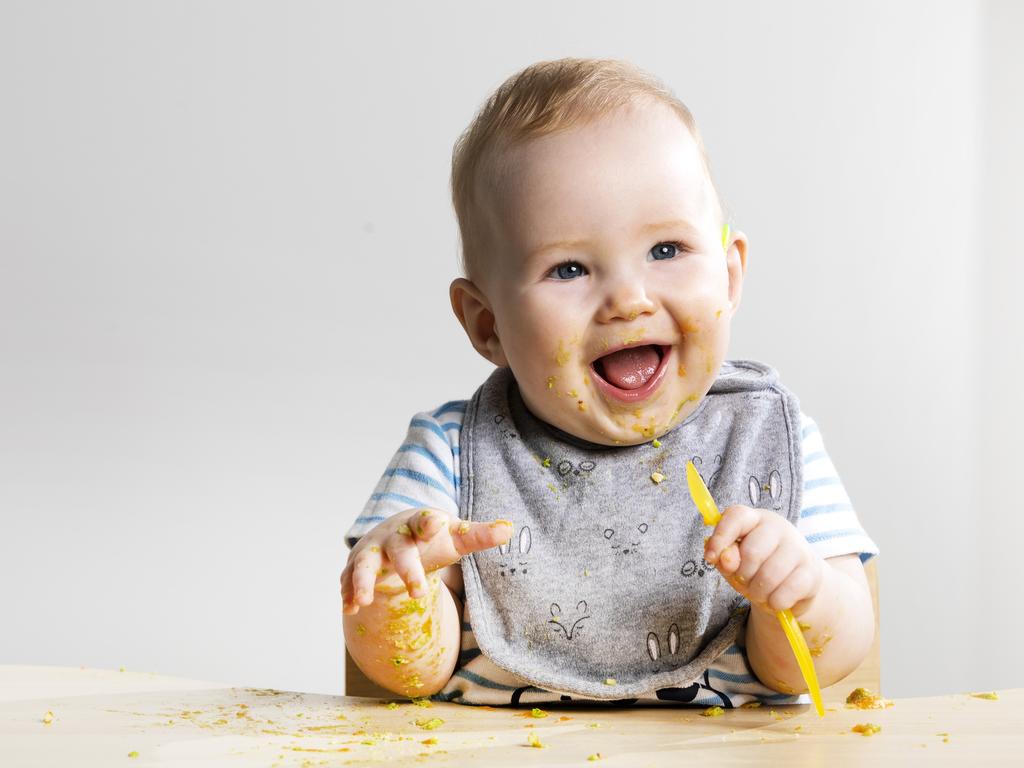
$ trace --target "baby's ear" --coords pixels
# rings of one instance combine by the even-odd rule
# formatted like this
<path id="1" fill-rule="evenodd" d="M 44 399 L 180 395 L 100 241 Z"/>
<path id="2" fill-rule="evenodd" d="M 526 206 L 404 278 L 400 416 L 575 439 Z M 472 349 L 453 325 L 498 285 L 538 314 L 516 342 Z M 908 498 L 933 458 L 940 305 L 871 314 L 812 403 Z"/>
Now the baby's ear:
<path id="1" fill-rule="evenodd" d="M 453 311 L 465 330 L 474 348 L 486 359 L 500 367 L 504 367 L 508 364 L 495 328 L 495 316 L 486 297 L 475 284 L 464 278 L 457 278 L 450 285 L 450 298 Z"/>
<path id="2" fill-rule="evenodd" d="M 746 268 L 748 241 L 744 233 L 737 231 L 729 233 L 729 238 L 725 245 L 729 285 L 729 300 L 732 307 L 732 313 L 735 314 L 739 307 Z"/>

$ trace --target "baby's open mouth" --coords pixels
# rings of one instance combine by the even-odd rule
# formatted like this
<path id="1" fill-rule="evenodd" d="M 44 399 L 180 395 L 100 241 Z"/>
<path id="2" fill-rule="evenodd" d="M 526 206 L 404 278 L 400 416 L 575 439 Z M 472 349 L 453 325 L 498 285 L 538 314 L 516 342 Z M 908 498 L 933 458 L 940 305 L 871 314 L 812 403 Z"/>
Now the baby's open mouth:
<path id="1" fill-rule="evenodd" d="M 596 383 L 603 392 L 619 401 L 634 402 L 645 398 L 653 392 L 663 378 L 670 347 L 662 345 L 649 344 L 621 348 L 594 360 L 590 365 Z"/>

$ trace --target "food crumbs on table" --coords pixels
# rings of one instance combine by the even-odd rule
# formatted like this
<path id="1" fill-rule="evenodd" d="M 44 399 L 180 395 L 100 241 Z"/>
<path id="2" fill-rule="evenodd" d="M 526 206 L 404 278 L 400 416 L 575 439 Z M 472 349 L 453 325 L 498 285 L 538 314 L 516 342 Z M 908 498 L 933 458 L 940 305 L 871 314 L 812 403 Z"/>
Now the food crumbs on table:
<path id="1" fill-rule="evenodd" d="M 422 740 L 421 744 L 422 743 L 426 745 L 434 745 L 438 744 L 438 739 L 435 737 L 429 737 Z"/>
<path id="2" fill-rule="evenodd" d="M 763 704 L 759 701 L 752 701 L 741 704 L 741 708 L 747 709 L 751 709 L 760 708 Z"/>
<path id="3" fill-rule="evenodd" d="M 981 693 L 971 693 L 970 695 L 975 698 L 989 700 L 998 700 L 998 694 L 995 692 L 985 692 Z"/>
<path id="4" fill-rule="evenodd" d="M 652 441 L 652 446 L 655 448 L 660 448 L 662 443 L 658 440 L 656 439 Z"/>
<path id="5" fill-rule="evenodd" d="M 426 730 L 434 730 L 444 724 L 444 720 L 440 718 L 422 718 L 414 722 L 416 726 Z"/>
<path id="6" fill-rule="evenodd" d="M 399 706 L 397 702 L 391 701 L 390 701 L 385 704 L 385 708 L 389 710 L 396 710 Z"/>
<path id="7" fill-rule="evenodd" d="M 542 743 L 538 737 L 535 732 L 531 731 L 528 735 L 527 740 L 528 746 L 536 748 L 544 748 L 547 746 Z"/>
<path id="8" fill-rule="evenodd" d="M 881 726 L 872 723 L 856 724 L 851 729 L 851 731 L 859 733 L 865 736 L 871 736 L 881 731 Z"/>
<path id="9" fill-rule="evenodd" d="M 715 717 L 724 715 L 724 709 L 719 706 L 712 706 L 702 711 L 701 715 L 705 717 Z"/>
<path id="10" fill-rule="evenodd" d="M 893 703 L 884 699 L 879 695 L 874 693 L 867 689 L 858 687 L 849 694 L 846 700 L 846 704 L 848 708 L 868 709 L 881 709 L 893 706 Z"/>
<path id="11" fill-rule="evenodd" d="M 425 708 L 431 708 L 433 705 L 429 699 L 424 697 L 410 699 L 411 703 L 417 706 Z"/>
<path id="12" fill-rule="evenodd" d="M 593 728 L 601 728 L 600 724 L 595 722 L 596 723 L 589 723 L 586 727 Z"/>
<path id="13" fill-rule="evenodd" d="M 52 711 L 47 711 L 42 718 L 42 722 L 47 725 L 51 724 L 54 718 Z"/>
<path id="14" fill-rule="evenodd" d="M 558 718 L 558 722 L 564 722 L 572 720 L 573 718 L 569 716 L 561 716 Z"/>
<path id="15" fill-rule="evenodd" d="M 656 484 L 659 484 L 665 480 L 666 476 L 661 473 L 656 471 L 650 475 L 650 479 Z"/>
<path id="16" fill-rule="evenodd" d="M 138 752 L 133 750 L 134 751 L 130 751 L 127 755 L 129 758 L 136 758 L 140 755 L 139 754 Z"/>
<path id="17" fill-rule="evenodd" d="M 611 677 L 607 678 L 603 681 L 605 685 L 609 686 L 613 686 L 617 685 L 617 680 L 614 678 L 609 678 Z"/>
<path id="18" fill-rule="evenodd" d="M 592 762 L 597 761 L 602 759 L 602 757 L 600 753 L 595 753 L 588 756 L 587 760 Z"/>

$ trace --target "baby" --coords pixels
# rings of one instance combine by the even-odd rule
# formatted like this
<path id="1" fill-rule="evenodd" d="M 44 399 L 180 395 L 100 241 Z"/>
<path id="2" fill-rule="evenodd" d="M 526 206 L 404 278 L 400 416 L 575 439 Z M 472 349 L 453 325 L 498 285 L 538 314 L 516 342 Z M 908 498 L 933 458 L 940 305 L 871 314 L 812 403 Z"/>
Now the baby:
<path id="1" fill-rule="evenodd" d="M 731 707 L 751 701 L 794 703 L 807 688 L 774 611 L 789 608 L 800 619 L 823 687 L 842 679 L 862 661 L 874 638 L 874 615 L 862 563 L 878 551 L 857 520 L 816 427 L 770 367 L 751 361 L 726 361 L 731 321 L 739 306 L 747 260 L 748 238 L 727 225 L 696 125 L 686 107 L 653 77 L 622 61 L 567 59 L 536 64 L 511 77 L 489 99 L 455 147 L 451 189 L 461 234 L 465 277 L 451 283 L 450 302 L 473 347 L 497 368 L 469 401 L 454 401 L 415 416 L 403 443 L 346 539 L 352 550 L 341 579 L 346 644 L 367 677 L 398 694 L 478 704 L 516 704 L 582 700 L 674 702 Z M 693 460 L 724 512 L 716 529 L 705 529 L 684 482 L 686 461 Z"/>

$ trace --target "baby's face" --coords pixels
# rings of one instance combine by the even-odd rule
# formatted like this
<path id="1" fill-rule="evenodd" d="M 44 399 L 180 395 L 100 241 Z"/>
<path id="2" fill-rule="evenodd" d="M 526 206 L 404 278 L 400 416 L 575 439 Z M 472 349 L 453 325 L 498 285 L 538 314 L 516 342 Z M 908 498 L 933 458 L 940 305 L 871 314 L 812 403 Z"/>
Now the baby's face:
<path id="1" fill-rule="evenodd" d="M 746 255 L 746 239 L 735 232 L 724 247 L 721 215 L 696 144 L 679 118 L 668 107 L 647 105 L 618 112 L 566 132 L 533 140 L 506 153 L 502 188 L 492 193 L 492 224 L 498 235 L 497 250 L 486 257 L 485 275 L 478 283 L 494 314 L 495 347 L 513 371 L 527 406 L 536 416 L 580 438 L 607 445 L 640 443 L 662 434 L 689 415 L 709 389 L 726 354 L 731 319 L 738 305 Z"/>

